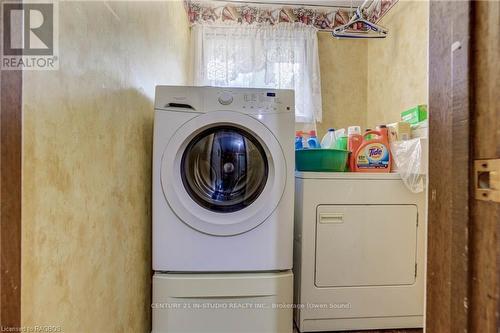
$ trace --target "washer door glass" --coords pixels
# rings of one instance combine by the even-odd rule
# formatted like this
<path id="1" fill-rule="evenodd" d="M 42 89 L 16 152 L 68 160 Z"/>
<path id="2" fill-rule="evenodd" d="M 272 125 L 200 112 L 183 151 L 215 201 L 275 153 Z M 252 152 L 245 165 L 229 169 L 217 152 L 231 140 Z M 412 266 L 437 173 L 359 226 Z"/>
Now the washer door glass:
<path id="1" fill-rule="evenodd" d="M 268 162 L 264 149 L 254 136 L 248 132 L 240 128 L 232 126 L 216 126 L 208 129 L 195 136 L 187 146 L 183 154 L 181 162 L 181 175 L 183 184 L 190 197 L 201 206 L 211 211 L 222 213 L 238 211 L 248 206 L 257 199 L 264 189 L 268 176 Z"/>

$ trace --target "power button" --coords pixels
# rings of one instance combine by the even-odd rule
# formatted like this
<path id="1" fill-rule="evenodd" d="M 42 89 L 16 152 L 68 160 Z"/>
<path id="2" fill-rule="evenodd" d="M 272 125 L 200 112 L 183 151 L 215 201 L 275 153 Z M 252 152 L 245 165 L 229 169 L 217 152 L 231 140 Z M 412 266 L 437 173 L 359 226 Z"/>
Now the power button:
<path id="1" fill-rule="evenodd" d="M 219 97 L 218 100 L 220 104 L 224 105 L 228 105 L 232 103 L 233 101 L 233 97 L 230 93 L 226 92 L 222 92 Z"/>

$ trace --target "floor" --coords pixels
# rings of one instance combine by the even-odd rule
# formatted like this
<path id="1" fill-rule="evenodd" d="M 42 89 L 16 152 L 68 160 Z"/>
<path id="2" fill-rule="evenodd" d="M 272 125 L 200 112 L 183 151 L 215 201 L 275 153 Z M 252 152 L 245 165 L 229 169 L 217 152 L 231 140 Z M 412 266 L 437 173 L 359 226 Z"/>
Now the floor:
<path id="1" fill-rule="evenodd" d="M 422 333 L 423 331 L 423 329 L 397 329 L 395 330 L 379 330 L 359 331 L 351 331 L 333 332 L 336 333 Z"/>
<path id="2" fill-rule="evenodd" d="M 326 332 L 322 332 L 325 333 L 422 333 L 424 329 L 390 329 L 388 330 L 374 330 L 354 331 L 346 331 Z M 298 329 L 294 326 L 294 333 L 299 333 Z"/>

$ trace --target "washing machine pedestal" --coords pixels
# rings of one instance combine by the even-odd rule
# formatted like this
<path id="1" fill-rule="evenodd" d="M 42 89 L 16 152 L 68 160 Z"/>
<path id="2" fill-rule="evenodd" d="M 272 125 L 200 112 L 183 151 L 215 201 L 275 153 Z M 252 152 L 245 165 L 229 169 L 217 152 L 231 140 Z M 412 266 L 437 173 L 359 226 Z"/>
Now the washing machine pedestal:
<path id="1" fill-rule="evenodd" d="M 280 272 L 250 273 L 202 273 L 198 274 L 184 273 L 155 273 L 153 277 L 152 326 L 152 333 L 174 333 L 183 332 L 226 333 L 253 332 L 272 333 L 293 333 L 292 320 L 292 299 L 293 275 L 290 270 Z"/>

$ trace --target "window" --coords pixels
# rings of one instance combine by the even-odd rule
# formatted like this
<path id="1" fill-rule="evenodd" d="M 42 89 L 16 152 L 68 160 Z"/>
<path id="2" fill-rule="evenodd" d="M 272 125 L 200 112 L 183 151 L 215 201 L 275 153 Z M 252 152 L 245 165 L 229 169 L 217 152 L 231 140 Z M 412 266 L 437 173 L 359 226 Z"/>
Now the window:
<path id="1" fill-rule="evenodd" d="M 321 121 L 321 93 L 316 28 L 300 24 L 282 23 L 274 26 L 255 26 L 233 25 L 222 26 L 206 25 L 193 25 L 194 84 L 198 85 L 265 88 L 288 89 L 295 89 L 296 122 L 308 122 Z"/>

